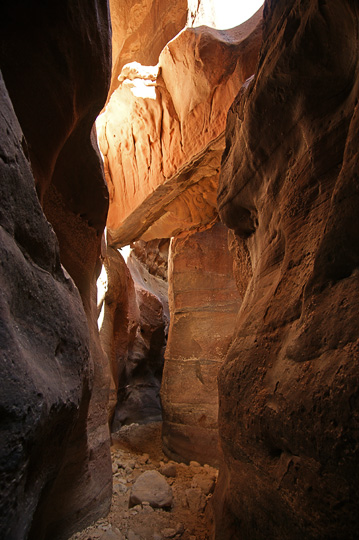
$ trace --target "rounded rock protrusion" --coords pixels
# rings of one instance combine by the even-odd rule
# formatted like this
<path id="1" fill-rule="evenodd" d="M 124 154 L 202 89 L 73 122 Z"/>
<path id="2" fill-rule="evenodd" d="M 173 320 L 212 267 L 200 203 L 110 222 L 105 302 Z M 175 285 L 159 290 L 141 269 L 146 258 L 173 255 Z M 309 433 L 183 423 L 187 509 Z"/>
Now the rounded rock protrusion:
<path id="1" fill-rule="evenodd" d="M 132 508 L 133 506 L 147 502 L 154 508 L 164 508 L 172 506 L 173 496 L 171 488 L 168 484 L 163 476 L 158 472 L 154 470 L 146 471 L 138 477 L 131 489 L 129 503 L 129 507 Z"/>

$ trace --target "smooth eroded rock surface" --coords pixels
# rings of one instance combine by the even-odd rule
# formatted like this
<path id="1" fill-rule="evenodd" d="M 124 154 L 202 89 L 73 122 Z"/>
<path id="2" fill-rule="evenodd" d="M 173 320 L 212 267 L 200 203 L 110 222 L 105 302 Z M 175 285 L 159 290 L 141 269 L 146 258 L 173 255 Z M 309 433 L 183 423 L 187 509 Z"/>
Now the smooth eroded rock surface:
<path id="1" fill-rule="evenodd" d="M 358 5 L 351 2 L 267 2 L 264 11 L 264 40 L 258 70 L 254 79 L 233 104 L 228 119 L 218 201 L 221 218 L 243 241 L 242 264 L 248 268 L 247 287 L 239 314 L 235 338 L 219 376 L 219 429 L 225 459 L 213 505 L 216 516 L 216 538 L 297 539 L 353 539 L 357 537 L 359 512 L 358 503 L 358 387 L 359 347 L 357 322 L 359 313 L 359 265 L 358 88 Z"/>
<path id="2" fill-rule="evenodd" d="M 145 0 L 140 3 L 136 0 L 110 0 L 110 6 L 112 29 L 112 76 L 109 97 L 119 85 L 118 78 L 124 65 L 130 62 L 136 61 L 146 65 L 153 65 L 157 63 L 161 50 L 185 25 L 187 17 L 187 0 Z"/>
<path id="3" fill-rule="evenodd" d="M 99 339 L 96 321 L 96 279 L 100 266 L 99 255 L 108 206 L 108 194 L 93 126 L 97 115 L 105 103 L 111 75 L 111 49 L 109 12 L 107 3 L 96 0 L 67 0 L 47 5 L 33 1 L 8 3 L 2 7 L 0 26 L 0 58 L 4 80 L 26 141 L 37 191 L 46 216 L 52 225 L 59 241 L 61 262 L 73 279 L 80 293 L 88 322 L 90 355 L 88 361 L 90 385 L 81 402 L 82 426 L 71 434 L 61 472 L 57 477 L 53 493 L 50 484 L 33 521 L 33 528 L 38 530 L 38 539 L 43 534 L 55 538 L 64 536 L 108 511 L 111 494 L 111 468 L 106 408 L 108 398 L 109 374 Z M 61 386 L 61 376 L 55 373 L 54 378 Z M 55 316 L 51 324 L 57 325 Z"/>
<path id="4" fill-rule="evenodd" d="M 51 226 L 44 216 L 37 197 L 30 165 L 26 156 L 27 146 L 1 78 L 0 93 L 1 116 L 0 127 L 0 196 L 1 200 L 0 221 L 0 277 L 1 283 L 0 306 L 1 319 L 0 342 L 1 347 L 0 378 L 1 410 L 0 421 L 1 438 L 0 453 L 0 537 L 9 539 L 28 538 L 49 538 L 52 516 L 40 514 L 39 510 L 46 499 L 58 500 L 64 497 L 76 497 L 78 471 L 73 476 L 74 483 L 59 491 L 55 485 L 74 458 L 68 452 L 69 447 L 74 451 L 75 444 L 79 455 L 86 456 L 86 419 L 91 377 L 89 366 L 90 345 L 88 328 L 81 300 L 73 281 L 61 266 L 57 239 Z M 59 531 L 51 538 L 61 537 Z"/>
<path id="5" fill-rule="evenodd" d="M 133 280 L 122 256 L 117 250 L 107 247 L 103 263 L 103 269 L 98 280 L 98 305 L 99 317 L 98 321 L 101 343 L 108 360 L 111 372 L 111 378 L 109 408 L 109 420 L 112 421 L 117 402 L 119 383 L 123 384 L 125 380 L 124 374 L 128 354 L 134 343 L 140 316 Z"/>
<path id="6" fill-rule="evenodd" d="M 142 243 L 141 248 L 137 246 L 137 252 L 142 255 L 143 263 L 132 252 L 127 265 L 118 250 L 108 247 L 104 261 L 104 269 L 99 281 L 103 281 L 103 293 L 99 301 L 100 314 L 99 321 L 101 342 L 109 360 L 112 376 L 109 410 L 112 430 L 117 431 L 122 425 L 138 422 L 160 421 L 162 417 L 160 398 L 160 390 L 169 317 L 168 304 L 168 284 L 166 278 L 167 268 L 168 241 L 153 243 L 146 258 L 146 244 Z M 164 250 L 162 254 L 154 247 L 159 244 Z"/>
<path id="7" fill-rule="evenodd" d="M 97 120 L 100 148 L 104 156 L 105 170 L 110 196 L 110 205 L 107 225 L 110 245 L 125 245 L 142 237 L 146 240 L 173 236 L 184 230 L 194 229 L 216 221 L 216 192 L 221 155 L 224 148 L 224 130 L 227 112 L 241 85 L 255 70 L 261 37 L 261 15 L 259 11 L 252 19 L 243 25 L 228 31 L 219 31 L 206 27 L 186 28 L 162 50 L 157 66 L 142 66 L 137 63 L 128 64 L 122 69 L 119 86 L 112 95 L 104 112 Z"/>

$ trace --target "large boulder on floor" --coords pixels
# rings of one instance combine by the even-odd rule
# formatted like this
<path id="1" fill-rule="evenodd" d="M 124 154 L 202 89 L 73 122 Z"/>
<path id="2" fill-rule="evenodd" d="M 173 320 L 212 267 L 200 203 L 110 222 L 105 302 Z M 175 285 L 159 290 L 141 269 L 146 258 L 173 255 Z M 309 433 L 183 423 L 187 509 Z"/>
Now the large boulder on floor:
<path id="1" fill-rule="evenodd" d="M 147 502 L 154 508 L 167 508 L 172 507 L 173 497 L 171 488 L 163 476 L 158 471 L 150 470 L 141 474 L 137 479 L 131 489 L 129 504 L 130 507 Z"/>
<path id="2" fill-rule="evenodd" d="M 359 362 L 358 322 L 359 314 L 359 196 L 358 159 L 359 137 L 358 73 L 359 49 L 358 35 L 359 5 L 350 1 L 316 2 L 282 1 L 266 2 L 263 45 L 258 71 L 253 81 L 234 102 L 229 115 L 226 133 L 227 147 L 223 159 L 218 202 L 221 217 L 244 242 L 251 269 L 242 306 L 238 318 L 235 338 L 219 376 L 219 428 L 225 460 L 213 501 L 216 518 L 216 538 L 295 539 L 356 539 L 359 526 L 358 408 Z"/>

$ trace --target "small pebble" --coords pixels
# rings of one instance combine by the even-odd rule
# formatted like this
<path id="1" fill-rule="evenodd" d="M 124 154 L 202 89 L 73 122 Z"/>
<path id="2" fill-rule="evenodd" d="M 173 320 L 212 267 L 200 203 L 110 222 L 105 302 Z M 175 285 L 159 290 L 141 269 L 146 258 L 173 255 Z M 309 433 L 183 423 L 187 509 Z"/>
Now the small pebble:
<path id="1" fill-rule="evenodd" d="M 149 460 L 149 454 L 146 453 L 144 454 L 143 455 L 139 457 L 139 461 L 142 463 L 147 463 Z"/>
<path id="2" fill-rule="evenodd" d="M 154 509 L 150 506 L 144 506 L 142 509 L 141 513 L 144 514 L 149 514 L 154 512 Z"/>
<path id="3" fill-rule="evenodd" d="M 177 468 L 175 464 L 174 463 L 171 463 L 161 466 L 160 471 L 160 473 L 167 477 L 176 477 L 177 473 Z"/>
<path id="4" fill-rule="evenodd" d="M 128 489 L 128 487 L 122 484 L 116 484 L 115 486 L 114 484 L 113 490 L 115 493 L 120 494 L 122 493 L 123 494 L 127 493 Z"/>
<path id="5" fill-rule="evenodd" d="M 173 538 L 177 533 L 176 529 L 170 528 L 164 528 L 162 531 L 164 538 Z"/>
<path id="6" fill-rule="evenodd" d="M 100 540 L 123 540 L 123 537 L 119 530 L 117 528 L 116 531 L 112 530 L 109 530 L 103 533 L 103 534 L 100 538 Z"/>
<path id="7" fill-rule="evenodd" d="M 140 540 L 140 537 L 133 532 L 135 531 L 129 530 L 127 534 L 127 539 L 130 540 Z"/>

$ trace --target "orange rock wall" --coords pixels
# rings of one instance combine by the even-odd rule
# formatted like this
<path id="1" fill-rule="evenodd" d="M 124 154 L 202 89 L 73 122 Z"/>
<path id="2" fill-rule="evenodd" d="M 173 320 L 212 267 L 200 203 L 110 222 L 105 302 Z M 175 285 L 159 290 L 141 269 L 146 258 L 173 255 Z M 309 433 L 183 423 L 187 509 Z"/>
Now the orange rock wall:
<path id="1" fill-rule="evenodd" d="M 185 25 L 187 18 L 187 0 L 145 0 L 140 3 L 135 0 L 110 0 L 110 6 L 112 29 L 112 76 L 109 97 L 118 86 L 118 78 L 124 65 L 130 62 L 136 61 L 146 65 L 153 65 L 157 63 L 161 50 Z"/>
<path id="2" fill-rule="evenodd" d="M 258 69 L 253 81 L 238 97 L 231 108 L 226 129 L 226 150 L 223 157 L 218 200 L 221 218 L 244 242 L 242 263 L 249 257 L 249 279 L 238 318 L 235 337 L 219 376 L 219 430 L 225 461 L 213 501 L 216 518 L 216 538 L 295 539 L 355 539 L 358 531 L 358 385 L 359 248 L 358 107 L 358 37 L 359 5 L 349 1 L 313 2 L 293 1 L 267 1 L 264 12 L 264 37 Z"/>
<path id="3" fill-rule="evenodd" d="M 220 452 L 218 444 L 217 416 L 218 408 L 217 375 L 231 341 L 236 317 L 240 304 L 240 300 L 233 275 L 233 260 L 227 247 L 227 228 L 220 224 L 216 224 L 210 229 L 190 235 L 182 235 L 172 240 L 169 259 L 169 298 L 171 319 L 161 393 L 163 412 L 163 442 L 165 452 L 173 458 L 187 461 L 196 460 L 202 463 L 219 464 Z"/>
<path id="4" fill-rule="evenodd" d="M 170 237 L 178 232 L 214 222 L 216 216 L 215 191 L 217 186 L 220 157 L 224 147 L 223 133 L 228 109 L 240 86 L 254 71 L 258 56 L 261 32 L 259 11 L 248 23 L 229 31 L 224 32 L 204 27 L 185 29 L 162 50 L 158 65 L 154 68 L 133 64 L 124 67 L 120 77 L 120 85 L 112 95 L 105 111 L 97 121 L 100 147 L 105 161 L 105 169 L 110 195 L 108 222 L 109 244 L 124 245 L 146 234 L 145 239 Z"/>
<path id="5" fill-rule="evenodd" d="M 26 153 L 26 143 L 1 77 L 0 92 L 0 147 L 1 200 L 0 223 L 1 337 L 0 388 L 1 404 L 0 427 L 0 538 L 59 538 L 70 529 L 60 522 L 53 534 L 53 516 L 42 512 L 47 501 L 56 499 L 59 507 L 58 517 L 63 509 L 62 496 L 77 498 L 79 486 L 76 481 L 80 472 L 75 469 L 80 456 L 82 472 L 86 455 L 86 434 L 87 412 L 92 378 L 89 359 L 90 339 L 81 299 L 73 282 L 61 265 L 57 240 L 52 228 L 44 217 L 34 186 L 34 179 Z M 71 485 L 67 481 L 60 491 L 56 489 L 58 480 L 64 481 L 65 472 L 72 468 Z"/>
<path id="6" fill-rule="evenodd" d="M 140 315 L 133 280 L 124 260 L 120 253 L 115 249 L 107 247 L 103 263 L 106 276 L 101 275 L 99 279 L 103 279 L 103 296 L 99 298 L 98 307 L 100 312 L 99 323 L 101 344 L 107 356 L 111 372 L 109 408 L 109 420 L 111 425 L 116 406 L 119 382 L 122 377 L 129 351 L 133 345 L 138 327 Z"/>

